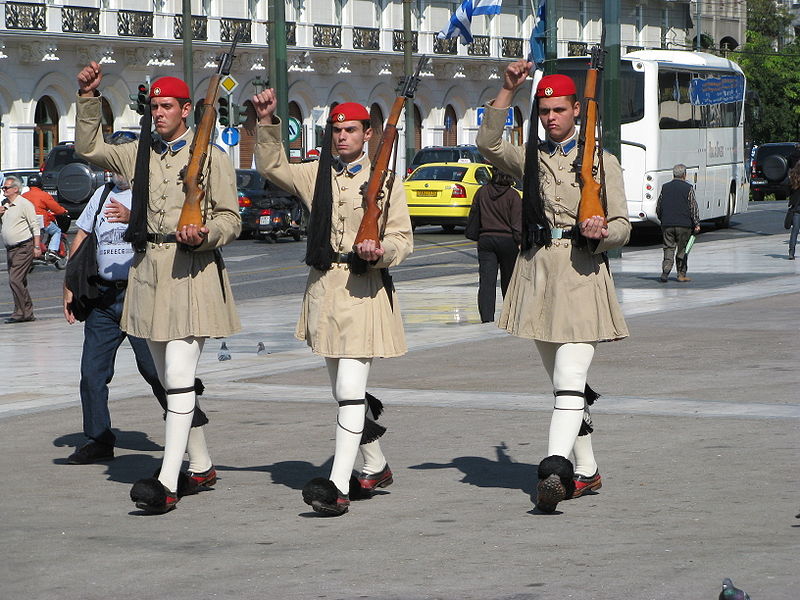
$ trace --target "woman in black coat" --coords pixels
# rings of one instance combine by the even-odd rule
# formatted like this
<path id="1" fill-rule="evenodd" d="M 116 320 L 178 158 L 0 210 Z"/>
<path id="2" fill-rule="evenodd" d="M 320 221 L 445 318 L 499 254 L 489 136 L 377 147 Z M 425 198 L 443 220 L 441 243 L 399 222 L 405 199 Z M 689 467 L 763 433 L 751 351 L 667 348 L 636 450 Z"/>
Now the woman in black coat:
<path id="1" fill-rule="evenodd" d="M 476 218 L 475 211 L 479 211 L 480 227 L 478 242 L 479 277 L 478 307 L 482 323 L 494 321 L 497 275 L 498 267 L 500 271 L 501 290 L 504 297 L 512 275 L 521 240 L 522 218 L 522 200 L 520 194 L 513 186 L 514 181 L 511 176 L 495 169 L 491 182 L 481 187 L 476 194 L 471 207 L 470 218 Z"/>

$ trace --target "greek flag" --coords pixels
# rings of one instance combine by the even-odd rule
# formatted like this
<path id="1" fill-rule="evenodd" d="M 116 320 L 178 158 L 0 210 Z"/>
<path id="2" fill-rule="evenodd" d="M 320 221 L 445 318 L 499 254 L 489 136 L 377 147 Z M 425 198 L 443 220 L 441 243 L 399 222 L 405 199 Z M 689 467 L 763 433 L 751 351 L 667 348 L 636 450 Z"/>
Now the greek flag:
<path id="1" fill-rule="evenodd" d="M 542 64 L 545 60 L 546 16 L 545 0 L 540 0 L 538 8 L 534 16 L 534 25 L 530 39 L 530 53 L 528 56 L 528 61 L 538 65 Z"/>
<path id="2" fill-rule="evenodd" d="M 473 42 L 473 38 L 471 33 L 472 15 L 493 15 L 501 13 L 502 0 L 464 0 L 462 4 L 451 18 L 447 29 L 442 29 L 438 34 L 438 38 L 443 39 L 447 39 L 459 36 L 462 40 L 462 44 L 466 45 Z"/>

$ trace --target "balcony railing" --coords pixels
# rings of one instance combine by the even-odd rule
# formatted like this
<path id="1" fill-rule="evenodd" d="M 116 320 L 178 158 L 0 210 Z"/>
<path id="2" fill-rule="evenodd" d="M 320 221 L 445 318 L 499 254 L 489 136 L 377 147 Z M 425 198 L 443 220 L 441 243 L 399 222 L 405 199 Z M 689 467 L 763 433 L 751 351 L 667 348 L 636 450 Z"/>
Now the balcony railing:
<path id="1" fill-rule="evenodd" d="M 70 33 L 88 33 L 99 34 L 99 26 L 100 8 L 64 6 L 61 11 L 62 17 L 62 31 Z"/>
<path id="2" fill-rule="evenodd" d="M 473 42 L 468 45 L 468 54 L 472 56 L 489 56 L 490 38 L 489 36 L 483 36 L 477 35 L 473 37 Z"/>
<path id="3" fill-rule="evenodd" d="M 7 2 L 5 5 L 5 23 L 7 29 L 42 30 L 46 30 L 46 7 L 42 4 Z"/>
<path id="4" fill-rule="evenodd" d="M 567 56 L 574 57 L 584 56 L 588 54 L 588 48 L 587 43 L 583 42 L 569 41 L 567 45 Z"/>
<path id="5" fill-rule="evenodd" d="M 370 50 L 380 50 L 380 30 L 375 28 L 354 27 L 353 32 L 353 49 Z"/>
<path id="6" fill-rule="evenodd" d="M 433 34 L 433 49 L 435 54 L 446 54 L 453 55 L 457 54 L 457 38 L 443 39 L 438 38 L 438 34 Z"/>
<path id="7" fill-rule="evenodd" d="M 226 42 L 232 42 L 237 31 L 239 32 L 239 43 L 251 43 L 251 21 L 247 19 L 241 19 L 223 18 L 220 22 L 221 26 L 220 35 L 221 41 Z"/>
<path id="8" fill-rule="evenodd" d="M 150 12 L 122 10 L 118 12 L 117 25 L 117 32 L 119 36 L 142 37 L 153 37 L 153 13 Z"/>
<path id="9" fill-rule="evenodd" d="M 313 27 L 313 46 L 318 47 L 341 48 L 341 27 L 336 25 L 321 25 L 315 24 Z"/>
<path id="10" fill-rule="evenodd" d="M 393 30 L 393 51 L 400 52 L 404 51 L 404 34 L 403 30 Z M 412 33 L 412 52 L 418 52 L 418 32 L 414 31 Z"/>
<path id="11" fill-rule="evenodd" d="M 208 39 L 207 34 L 207 17 L 203 16 L 191 16 L 192 35 L 192 39 L 204 41 Z M 183 16 L 179 14 L 174 16 L 173 35 L 175 39 L 183 39 Z"/>
<path id="12" fill-rule="evenodd" d="M 501 40 L 501 56 L 507 58 L 518 58 L 523 56 L 523 40 L 520 38 L 515 38 L 503 37 Z"/>

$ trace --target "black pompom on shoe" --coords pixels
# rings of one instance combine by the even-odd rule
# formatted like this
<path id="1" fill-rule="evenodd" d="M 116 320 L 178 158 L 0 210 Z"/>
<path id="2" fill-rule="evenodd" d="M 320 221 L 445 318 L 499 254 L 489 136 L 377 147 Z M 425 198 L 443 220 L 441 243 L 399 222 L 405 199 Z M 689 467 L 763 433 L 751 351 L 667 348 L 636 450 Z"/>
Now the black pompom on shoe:
<path id="1" fill-rule="evenodd" d="M 546 458 L 541 461 L 538 468 L 538 479 L 536 503 L 536 507 L 543 512 L 548 513 L 554 512 L 558 503 L 573 496 L 575 490 L 574 473 L 574 467 L 569 460 L 561 456 L 555 455 Z"/>
<path id="2" fill-rule="evenodd" d="M 332 481 L 324 478 L 314 478 L 303 487 L 302 493 L 304 502 L 312 507 L 314 511 L 327 516 L 338 516 L 347 512 L 349 508 L 350 500 L 347 495 L 342 495 Z"/>
<path id="3" fill-rule="evenodd" d="M 148 478 L 137 481 L 133 486 L 130 492 L 131 499 L 139 509 L 149 513 L 162 514 L 174 509 L 178 501 L 178 495 L 169 491 L 157 478 Z"/>

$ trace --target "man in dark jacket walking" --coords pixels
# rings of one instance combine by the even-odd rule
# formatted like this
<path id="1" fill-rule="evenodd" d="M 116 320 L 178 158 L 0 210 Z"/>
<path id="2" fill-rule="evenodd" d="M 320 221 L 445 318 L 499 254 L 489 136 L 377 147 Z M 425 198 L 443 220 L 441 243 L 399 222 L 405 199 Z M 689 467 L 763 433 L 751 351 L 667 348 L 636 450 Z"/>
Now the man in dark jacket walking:
<path id="1" fill-rule="evenodd" d="M 673 168 L 673 180 L 663 185 L 656 205 L 656 214 L 661 223 L 664 245 L 664 256 L 662 264 L 662 273 L 659 282 L 666 283 L 673 264 L 677 262 L 678 282 L 685 282 L 692 281 L 686 276 L 687 270 L 687 261 L 686 246 L 691 234 L 700 232 L 699 219 L 699 213 L 693 186 L 686 181 L 686 166 L 682 164 L 676 164 Z"/>

